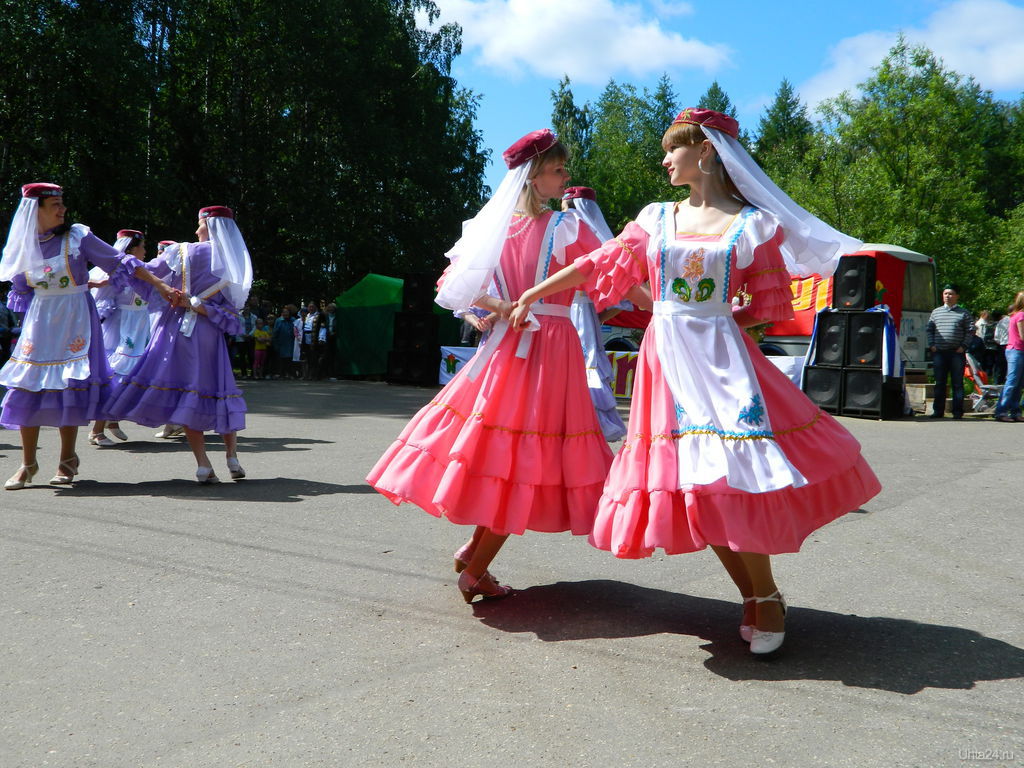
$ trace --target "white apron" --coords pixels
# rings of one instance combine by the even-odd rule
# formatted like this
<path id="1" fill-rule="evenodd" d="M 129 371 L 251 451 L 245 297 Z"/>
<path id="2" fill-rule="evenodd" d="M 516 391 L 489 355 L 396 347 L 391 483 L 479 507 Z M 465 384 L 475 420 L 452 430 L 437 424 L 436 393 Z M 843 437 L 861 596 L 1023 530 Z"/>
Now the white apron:
<path id="1" fill-rule="evenodd" d="M 128 375 L 144 352 L 150 338 L 150 324 L 149 305 L 133 291 L 130 295 L 130 303 L 118 305 L 119 319 L 119 338 L 116 346 L 108 357 L 110 365 L 115 374 Z"/>
<path id="2" fill-rule="evenodd" d="M 680 488 L 710 484 L 724 477 L 731 488 L 755 493 L 805 485 L 806 480 L 776 444 L 762 394 L 738 324 L 732 320 L 730 280 L 732 250 L 755 208 L 746 208 L 717 242 L 676 241 L 672 203 L 661 206 L 659 231 L 650 239 L 651 255 L 658 269 L 653 318 L 657 352 L 665 379 L 674 401 L 678 426 L 672 433 L 676 441 Z"/>
<path id="3" fill-rule="evenodd" d="M 59 254 L 43 261 L 42 273 L 32 276 L 25 272 L 26 280 L 35 293 L 23 320 L 23 330 L 9 360 L 0 372 L 0 385 L 31 391 L 66 389 L 70 380 L 87 380 L 91 374 L 89 356 L 92 328 L 87 285 L 76 285 L 70 271 L 70 257 L 77 254 L 77 242 L 72 246 L 71 240 L 72 232 L 67 232 Z"/>

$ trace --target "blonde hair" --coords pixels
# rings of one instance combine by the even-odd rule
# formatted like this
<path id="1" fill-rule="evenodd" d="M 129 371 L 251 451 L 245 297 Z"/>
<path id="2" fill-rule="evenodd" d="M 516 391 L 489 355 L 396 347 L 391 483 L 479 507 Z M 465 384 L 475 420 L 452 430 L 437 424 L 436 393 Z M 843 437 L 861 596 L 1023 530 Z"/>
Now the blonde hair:
<path id="1" fill-rule="evenodd" d="M 548 208 L 546 200 L 541 200 L 531 182 L 540 174 L 546 164 L 556 162 L 566 162 L 569 157 L 568 149 L 558 140 L 546 150 L 532 159 L 527 181 L 524 186 L 525 198 L 525 213 L 532 218 L 539 218 Z"/>
<path id="2" fill-rule="evenodd" d="M 1013 314 L 1024 310 L 1024 291 L 1022 291 L 1017 293 L 1014 301 L 1008 308 L 1009 313 Z"/>
<path id="3" fill-rule="evenodd" d="M 700 126 L 689 123 L 674 123 L 665 132 L 662 139 L 662 147 L 667 153 L 670 147 L 677 146 L 691 146 L 700 144 L 706 140 L 710 142 Z M 720 173 L 726 190 L 730 195 L 746 205 L 751 205 L 738 189 L 728 173 L 716 149 L 714 156 L 714 169 Z"/>

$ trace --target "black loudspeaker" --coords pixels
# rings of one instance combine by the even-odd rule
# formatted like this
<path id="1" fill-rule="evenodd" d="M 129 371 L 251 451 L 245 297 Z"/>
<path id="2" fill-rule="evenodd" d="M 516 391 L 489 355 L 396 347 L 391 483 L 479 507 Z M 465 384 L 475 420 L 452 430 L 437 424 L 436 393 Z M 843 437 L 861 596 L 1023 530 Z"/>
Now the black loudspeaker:
<path id="1" fill-rule="evenodd" d="M 403 312 L 394 314 L 394 327 L 393 350 L 400 351 L 438 350 L 438 316 L 430 312 Z"/>
<path id="2" fill-rule="evenodd" d="M 818 320 L 815 347 L 815 366 L 840 367 L 844 364 L 847 339 L 847 314 L 839 312 L 828 312 L 820 314 Z"/>
<path id="3" fill-rule="evenodd" d="M 883 333 L 886 316 L 880 312 L 847 313 L 846 366 L 854 368 L 866 368 L 881 369 L 883 353 Z"/>
<path id="4" fill-rule="evenodd" d="M 839 368 L 819 367 L 815 365 L 804 367 L 803 389 L 809 399 L 824 411 L 835 414 L 839 414 L 842 401 L 843 371 Z"/>
<path id="5" fill-rule="evenodd" d="M 387 382 L 397 384 L 409 384 L 423 386 L 437 386 L 439 377 L 440 357 L 440 349 L 435 345 L 432 349 L 416 350 L 392 350 L 388 356 L 388 363 Z"/>
<path id="6" fill-rule="evenodd" d="M 431 311 L 433 303 L 436 285 L 436 276 L 430 273 L 408 273 L 403 276 L 403 301 L 402 308 L 404 312 L 421 312 L 426 313 Z"/>
<path id="7" fill-rule="evenodd" d="M 875 305 L 876 262 L 874 258 L 863 256 L 845 256 L 840 258 L 838 266 L 833 278 L 833 307 L 837 309 L 852 310 L 865 310 Z"/>
<path id="8" fill-rule="evenodd" d="M 865 417 L 879 419 L 897 419 L 903 416 L 903 377 L 883 377 L 880 370 L 856 369 L 843 370 L 843 391 L 841 415 L 846 416 Z"/>

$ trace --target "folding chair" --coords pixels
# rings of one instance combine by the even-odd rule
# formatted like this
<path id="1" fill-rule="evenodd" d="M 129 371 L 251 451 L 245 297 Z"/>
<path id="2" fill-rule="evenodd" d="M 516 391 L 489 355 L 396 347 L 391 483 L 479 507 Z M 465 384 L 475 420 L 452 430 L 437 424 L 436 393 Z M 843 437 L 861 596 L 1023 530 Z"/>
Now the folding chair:
<path id="1" fill-rule="evenodd" d="M 998 403 L 1003 387 L 1002 385 L 992 385 L 988 383 L 987 375 L 981 370 L 978 362 L 972 354 L 967 353 L 964 374 L 965 378 L 971 381 L 974 387 L 974 391 L 970 396 L 972 403 L 972 411 L 978 413 L 987 413 L 993 411 Z"/>

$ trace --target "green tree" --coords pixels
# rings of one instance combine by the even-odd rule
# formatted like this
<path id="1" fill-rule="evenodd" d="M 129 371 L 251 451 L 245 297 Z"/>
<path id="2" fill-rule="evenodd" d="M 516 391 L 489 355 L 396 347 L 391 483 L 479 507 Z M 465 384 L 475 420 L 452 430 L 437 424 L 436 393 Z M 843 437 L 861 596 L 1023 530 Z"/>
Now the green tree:
<path id="1" fill-rule="evenodd" d="M 948 70 L 926 48 L 913 48 L 900 40 L 855 97 L 845 93 L 823 105 L 824 126 L 806 157 L 806 167 L 789 180 L 794 197 L 837 227 L 866 241 L 895 243 L 936 257 L 941 279 L 961 283 L 966 301 L 973 301 L 984 293 L 985 287 L 976 283 L 977 267 L 992 233 L 993 220 L 986 212 L 986 198 L 982 188 L 985 166 L 984 147 L 972 138 L 979 113 L 986 106 L 974 82 Z"/>
<path id="2" fill-rule="evenodd" d="M 778 171 L 772 166 L 781 165 L 791 166 L 800 160 L 810 147 L 814 127 L 808 115 L 808 111 L 788 79 L 783 79 L 773 101 L 759 121 L 757 139 L 755 143 L 754 158 L 773 177 Z"/>
<path id="3" fill-rule="evenodd" d="M 10 191 L 26 180 L 50 179 L 66 184 L 73 215 L 87 220 L 102 237 L 125 225 L 145 229 L 152 239 L 190 239 L 198 206 L 217 202 L 234 207 L 251 252 L 260 289 L 280 300 L 330 296 L 371 270 L 389 273 L 439 269 L 446 249 L 484 196 L 483 171 L 487 156 L 473 122 L 479 100 L 451 78 L 451 63 L 461 50 L 461 30 L 450 24 L 428 31 L 417 26 L 421 14 L 436 21 L 438 7 L 429 0 L 83 0 L 76 2 L 0 0 L 0 184 Z M 295 19 L 330 19 L 324 24 L 295 23 Z"/>
<path id="4" fill-rule="evenodd" d="M 578 107 L 575 102 L 569 77 L 565 76 L 559 83 L 557 91 L 551 91 L 553 105 L 552 116 L 552 125 L 554 132 L 570 152 L 570 167 L 574 180 L 588 178 L 592 126 L 589 106 Z"/>

